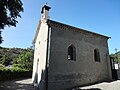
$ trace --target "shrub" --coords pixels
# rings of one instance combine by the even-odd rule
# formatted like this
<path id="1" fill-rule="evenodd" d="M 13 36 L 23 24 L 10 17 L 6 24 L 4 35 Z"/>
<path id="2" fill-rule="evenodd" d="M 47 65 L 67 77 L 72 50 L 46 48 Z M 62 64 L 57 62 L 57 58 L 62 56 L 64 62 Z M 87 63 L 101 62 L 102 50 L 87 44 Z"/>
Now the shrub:
<path id="1" fill-rule="evenodd" d="M 13 64 L 15 64 L 14 67 L 18 67 L 23 69 L 32 70 L 33 64 L 33 50 L 31 49 L 27 49 L 29 50 L 20 54 L 15 58 L 14 57 Z"/>
<path id="2" fill-rule="evenodd" d="M 3 68 L 1 69 L 0 70 L 0 80 L 8 80 L 20 78 L 27 78 L 32 76 L 32 71 L 24 70 L 26 69 L 16 68 Z"/>
<path id="3" fill-rule="evenodd" d="M 0 65 L 0 69 L 6 68 L 5 67 L 5 66 L 1 64 Z"/>

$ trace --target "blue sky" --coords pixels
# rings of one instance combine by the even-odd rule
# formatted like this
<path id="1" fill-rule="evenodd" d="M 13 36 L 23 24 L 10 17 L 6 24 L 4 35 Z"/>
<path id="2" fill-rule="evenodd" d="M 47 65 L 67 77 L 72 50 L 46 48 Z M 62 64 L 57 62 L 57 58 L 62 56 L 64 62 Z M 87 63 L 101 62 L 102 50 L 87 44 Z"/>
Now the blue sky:
<path id="1" fill-rule="evenodd" d="M 110 53 L 114 53 L 116 47 L 119 51 L 120 49 L 120 45 L 119 41 L 120 37 L 120 0 L 28 0 L 22 0 L 24 9 L 24 11 L 25 12 L 21 13 L 22 18 L 19 18 L 18 21 L 17 27 L 6 27 L 2 34 L 4 41 L 2 45 L 0 46 L 7 47 L 11 47 L 26 48 L 31 46 L 32 45 L 32 41 L 34 37 L 38 24 L 41 14 L 41 9 L 43 2 L 45 3 L 47 2 L 50 7 L 51 5 L 50 16 L 52 20 L 53 20 L 67 24 L 81 28 L 94 32 L 105 35 L 106 35 L 112 38 L 110 39 L 109 40 L 109 47 Z"/>

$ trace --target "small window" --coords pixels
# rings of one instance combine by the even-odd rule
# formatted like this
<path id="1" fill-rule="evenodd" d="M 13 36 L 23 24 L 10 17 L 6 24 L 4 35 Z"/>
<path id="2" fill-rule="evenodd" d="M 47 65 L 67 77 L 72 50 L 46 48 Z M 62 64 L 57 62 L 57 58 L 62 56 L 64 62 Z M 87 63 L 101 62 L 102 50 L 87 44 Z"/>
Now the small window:
<path id="1" fill-rule="evenodd" d="M 98 49 L 94 49 L 94 59 L 96 62 L 100 62 L 100 54 Z"/>
<path id="2" fill-rule="evenodd" d="M 75 62 L 76 58 L 76 50 L 74 46 L 72 45 L 68 47 L 68 60 L 74 60 Z"/>

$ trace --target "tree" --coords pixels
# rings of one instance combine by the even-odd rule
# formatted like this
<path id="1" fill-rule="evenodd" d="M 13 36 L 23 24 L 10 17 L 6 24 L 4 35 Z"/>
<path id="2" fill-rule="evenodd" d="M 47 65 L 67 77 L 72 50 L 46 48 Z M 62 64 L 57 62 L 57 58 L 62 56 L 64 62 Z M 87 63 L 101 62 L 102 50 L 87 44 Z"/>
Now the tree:
<path id="1" fill-rule="evenodd" d="M 21 18 L 20 12 L 23 12 L 24 8 L 23 10 L 23 5 L 21 1 L 19 0 L 0 0 L 0 32 L 2 28 L 3 30 L 5 26 L 12 26 L 16 27 L 16 24 L 19 22 L 16 20 L 18 16 L 19 17 Z M 1 44 L 2 40 L 0 37 L 0 42 Z"/>
<path id="2" fill-rule="evenodd" d="M 120 63 L 120 51 L 119 51 L 115 53 L 110 55 L 111 59 L 112 57 L 113 62 L 118 63 Z"/>
<path id="3" fill-rule="evenodd" d="M 3 41 L 1 34 L 2 31 L 0 31 L 0 45 Z"/>
<path id="4" fill-rule="evenodd" d="M 0 56 L 0 64 L 7 66 L 11 63 L 9 62 L 12 61 L 8 54 L 4 54 L 3 56 Z"/>
<path id="5" fill-rule="evenodd" d="M 15 67 L 18 67 L 23 69 L 32 70 L 33 60 L 33 49 L 26 49 L 28 50 L 18 55 L 13 61 Z"/>

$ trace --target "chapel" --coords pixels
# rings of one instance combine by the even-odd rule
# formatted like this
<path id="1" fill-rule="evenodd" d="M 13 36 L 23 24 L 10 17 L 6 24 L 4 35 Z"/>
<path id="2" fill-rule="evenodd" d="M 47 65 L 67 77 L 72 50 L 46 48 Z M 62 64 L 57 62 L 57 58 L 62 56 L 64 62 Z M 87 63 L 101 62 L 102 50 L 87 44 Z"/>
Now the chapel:
<path id="1" fill-rule="evenodd" d="M 109 37 L 107 36 L 86 30 L 73 26 L 62 23 L 57 21 L 51 20 L 49 14 L 49 10 L 52 8 L 50 7 L 46 5 L 45 4 L 42 8 L 41 14 L 41 18 L 38 25 L 36 33 L 34 39 L 35 48 L 34 53 L 33 73 L 32 76 L 32 83 L 37 85 L 39 90 L 64 90 L 79 86 L 87 85 L 100 82 L 103 81 L 107 81 L 112 79 L 111 74 L 111 67 L 110 63 L 108 45 L 108 41 Z"/>

